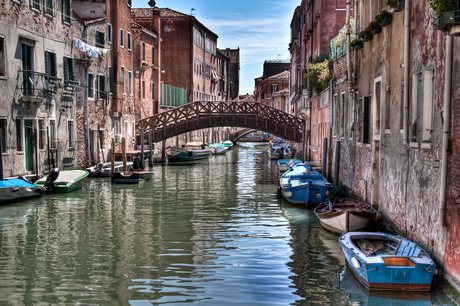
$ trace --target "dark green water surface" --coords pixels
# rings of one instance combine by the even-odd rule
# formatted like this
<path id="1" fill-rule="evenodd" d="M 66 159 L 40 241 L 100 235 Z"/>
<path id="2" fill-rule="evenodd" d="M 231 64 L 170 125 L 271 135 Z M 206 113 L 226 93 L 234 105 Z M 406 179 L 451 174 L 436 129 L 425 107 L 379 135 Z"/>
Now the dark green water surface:
<path id="1" fill-rule="evenodd" d="M 207 161 L 189 165 L 155 165 L 153 179 L 139 186 L 113 186 L 108 178 L 87 179 L 81 190 L 69 194 L 51 195 L 17 204 L 0 207 L 0 305 L 161 305 L 166 304 L 237 305 L 454 305 L 437 286 L 427 295 L 398 296 L 391 294 L 371 295 L 360 287 L 345 268 L 344 257 L 337 241 L 338 236 L 321 229 L 313 211 L 291 205 L 276 198 L 278 172 L 275 162 L 269 160 L 264 147 L 236 147 L 223 156 L 213 156 Z"/>

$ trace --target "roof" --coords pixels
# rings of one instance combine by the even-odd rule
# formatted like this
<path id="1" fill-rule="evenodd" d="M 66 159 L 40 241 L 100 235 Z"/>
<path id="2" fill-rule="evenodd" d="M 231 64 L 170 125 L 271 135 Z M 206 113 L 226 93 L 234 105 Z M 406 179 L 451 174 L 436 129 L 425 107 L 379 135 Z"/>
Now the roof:
<path id="1" fill-rule="evenodd" d="M 239 101 L 255 101 L 255 99 L 254 95 L 248 94 L 244 95 L 240 95 L 239 97 Z"/>
<path id="2" fill-rule="evenodd" d="M 95 23 L 102 22 L 100 21 L 104 21 L 108 18 L 104 17 L 95 19 L 86 19 L 86 20 L 80 17 L 75 11 L 76 10 L 72 10 L 72 11 L 75 16 L 81 23 L 85 25 L 89 25 Z"/>
<path id="3" fill-rule="evenodd" d="M 264 81 L 271 80 L 271 81 L 276 80 L 287 80 L 289 79 L 290 71 L 288 70 L 282 72 L 271 76 L 265 79 Z"/>
<path id="4" fill-rule="evenodd" d="M 132 29 L 137 30 L 146 34 L 154 38 L 157 38 L 157 36 L 154 32 L 150 31 L 138 24 L 134 22 L 132 22 Z"/>

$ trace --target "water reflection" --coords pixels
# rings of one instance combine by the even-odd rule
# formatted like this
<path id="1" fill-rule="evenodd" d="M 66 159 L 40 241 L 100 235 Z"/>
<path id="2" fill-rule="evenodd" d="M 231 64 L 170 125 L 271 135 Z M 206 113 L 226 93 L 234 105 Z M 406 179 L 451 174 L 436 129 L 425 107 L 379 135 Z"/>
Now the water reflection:
<path id="1" fill-rule="evenodd" d="M 74 193 L 52 195 L 15 205 L 0 206 L 0 304 L 15 305 L 53 304 L 116 305 L 150 305 L 188 303 L 204 305 L 346 305 L 353 303 L 372 305 L 374 296 L 352 285 L 344 267 L 345 261 L 336 236 L 322 229 L 312 211 L 276 199 L 277 165 L 269 160 L 264 147 L 232 148 L 226 155 L 210 157 L 209 162 L 190 165 L 155 166 L 153 179 L 139 186 L 113 185 L 105 178 L 87 180 L 82 190 Z M 441 292 L 434 295 L 436 301 L 444 299 Z"/>

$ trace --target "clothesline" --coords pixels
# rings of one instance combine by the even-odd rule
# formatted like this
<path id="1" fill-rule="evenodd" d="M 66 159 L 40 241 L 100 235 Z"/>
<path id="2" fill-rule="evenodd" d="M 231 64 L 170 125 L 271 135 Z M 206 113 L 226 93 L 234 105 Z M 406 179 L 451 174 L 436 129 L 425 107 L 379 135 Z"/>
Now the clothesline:
<path id="1" fill-rule="evenodd" d="M 73 38 L 73 43 L 76 48 L 87 56 L 97 59 L 98 59 L 100 55 L 103 59 L 104 58 L 108 55 L 107 54 L 108 49 L 95 47 L 89 45 L 83 42 L 77 38 Z"/>

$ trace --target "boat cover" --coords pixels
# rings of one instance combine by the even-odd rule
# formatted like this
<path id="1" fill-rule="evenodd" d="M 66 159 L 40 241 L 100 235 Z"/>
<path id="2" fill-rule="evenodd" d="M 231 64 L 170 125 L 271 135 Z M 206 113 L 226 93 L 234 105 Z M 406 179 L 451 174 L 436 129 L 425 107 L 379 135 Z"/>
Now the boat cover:
<path id="1" fill-rule="evenodd" d="M 25 181 L 21 179 L 8 179 L 10 180 L 0 181 L 0 188 L 11 187 L 38 187 Z"/>

